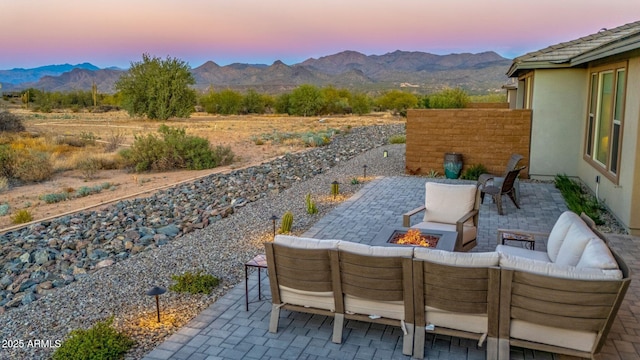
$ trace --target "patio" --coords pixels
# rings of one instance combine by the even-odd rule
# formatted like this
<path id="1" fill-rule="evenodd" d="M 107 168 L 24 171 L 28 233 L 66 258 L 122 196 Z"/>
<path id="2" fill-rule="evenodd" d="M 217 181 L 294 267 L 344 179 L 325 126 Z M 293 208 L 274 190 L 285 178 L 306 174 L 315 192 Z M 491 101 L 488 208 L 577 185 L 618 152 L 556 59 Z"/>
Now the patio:
<path id="1" fill-rule="evenodd" d="M 250 304 L 249 311 L 245 311 L 244 284 L 240 284 L 146 356 L 145 360 L 174 359 L 242 359 L 247 358 L 266 359 L 270 358 L 311 359 L 409 359 L 401 351 L 401 329 L 353 321 L 346 321 L 343 344 L 331 343 L 332 319 L 328 317 L 284 311 L 276 335 L 268 332 L 271 305 L 269 300 Z M 369 183 L 360 191 L 320 220 L 302 235 L 322 239 L 337 239 L 368 243 L 386 226 L 401 226 L 403 213 L 424 203 L 424 183 L 432 179 L 402 176 L 377 178 Z M 501 228 L 523 229 L 548 232 L 566 207 L 560 193 L 549 183 L 521 182 L 521 209 L 517 210 L 508 200 L 504 202 L 506 215 L 499 216 L 495 205 L 489 199 L 480 208 L 478 246 L 472 251 L 492 251 L 496 245 L 496 229 Z M 638 281 L 640 250 L 640 238 L 613 234 L 610 238 L 614 247 L 630 267 L 634 278 L 600 356 L 603 359 L 640 359 L 640 285 Z M 477 349 L 474 341 L 448 337 L 427 335 L 426 359 L 486 359 L 485 348 Z M 511 348 L 511 359 L 534 359 L 569 358 L 525 349 Z M 257 300 L 257 272 L 249 277 L 250 299 Z M 269 296 L 268 277 L 262 276 L 262 295 Z M 536 243 L 536 250 L 544 250 L 544 243 Z"/>

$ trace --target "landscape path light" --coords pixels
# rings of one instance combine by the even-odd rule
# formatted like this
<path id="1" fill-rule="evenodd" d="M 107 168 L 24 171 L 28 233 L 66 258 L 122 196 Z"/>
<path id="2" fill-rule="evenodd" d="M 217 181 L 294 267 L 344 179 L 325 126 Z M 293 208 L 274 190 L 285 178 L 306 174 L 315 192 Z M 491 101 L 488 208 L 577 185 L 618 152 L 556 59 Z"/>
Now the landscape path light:
<path id="1" fill-rule="evenodd" d="M 331 183 L 331 192 L 333 196 L 334 200 L 339 193 L 339 182 L 336 180 Z"/>
<path id="2" fill-rule="evenodd" d="M 388 152 L 389 151 L 385 150 L 383 152 L 383 157 L 386 158 L 388 157 Z"/>
<path id="3" fill-rule="evenodd" d="M 157 312 L 157 321 L 160 322 L 160 316 L 159 299 L 159 295 L 165 294 L 166 290 L 166 289 L 161 287 L 155 286 L 148 291 L 147 291 L 146 295 L 151 296 L 155 296 Z"/>
<path id="4" fill-rule="evenodd" d="M 366 174 L 368 165 L 367 167 L 366 163 L 364 166 L 363 164 L 363 179 L 366 179 Z"/>
<path id="5" fill-rule="evenodd" d="M 270 219 L 272 221 L 273 227 L 273 235 L 275 239 L 276 231 L 276 221 L 279 219 L 275 214 L 271 216 Z"/>

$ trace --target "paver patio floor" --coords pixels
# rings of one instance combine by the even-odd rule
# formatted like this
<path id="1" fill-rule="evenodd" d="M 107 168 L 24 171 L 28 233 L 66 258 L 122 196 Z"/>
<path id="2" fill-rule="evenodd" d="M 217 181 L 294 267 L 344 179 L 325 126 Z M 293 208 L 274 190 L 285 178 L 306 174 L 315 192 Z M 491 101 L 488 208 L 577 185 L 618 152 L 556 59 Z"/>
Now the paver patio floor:
<path id="1" fill-rule="evenodd" d="M 331 343 L 332 318 L 286 311 L 282 311 L 278 332 L 274 334 L 268 332 L 271 305 L 269 300 L 250 304 L 249 311 L 245 311 L 244 286 L 242 282 L 147 355 L 144 360 L 176 359 L 410 359 L 402 353 L 401 329 L 394 327 L 346 320 L 342 344 Z M 365 243 L 370 242 L 384 226 L 401 226 L 403 213 L 424 203 L 424 183 L 435 180 L 418 177 L 401 176 L 378 178 L 370 182 L 361 190 L 321 219 L 303 235 L 321 239 L 338 239 Z M 516 209 L 508 199 L 504 198 L 505 216 L 498 215 L 496 207 L 489 198 L 480 208 L 478 245 L 473 251 L 493 251 L 496 245 L 496 230 L 500 228 L 523 229 L 546 232 L 550 231 L 558 216 L 567 209 L 560 193 L 549 183 L 521 182 L 520 210 Z M 633 280 L 599 358 L 628 360 L 640 358 L 640 238 L 620 235 L 611 235 L 610 239 L 613 247 L 625 260 L 631 269 Z M 486 359 L 485 348 L 477 348 L 474 341 L 443 336 L 434 337 L 427 335 L 425 359 Z M 570 359 L 548 353 L 516 348 L 511 349 L 511 359 Z M 250 298 L 257 300 L 257 272 L 250 276 Z M 269 297 L 268 277 L 262 276 L 262 294 Z M 536 243 L 536 250 L 544 250 L 544 243 Z M 414 222 L 419 222 L 419 216 L 415 216 Z"/>

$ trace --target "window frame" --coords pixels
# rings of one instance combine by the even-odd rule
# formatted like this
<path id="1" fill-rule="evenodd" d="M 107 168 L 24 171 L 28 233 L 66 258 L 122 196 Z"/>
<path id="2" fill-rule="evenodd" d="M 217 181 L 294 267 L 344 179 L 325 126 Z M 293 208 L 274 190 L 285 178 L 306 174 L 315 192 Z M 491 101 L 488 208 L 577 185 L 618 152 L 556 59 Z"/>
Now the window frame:
<path id="1" fill-rule="evenodd" d="M 628 63 L 624 61 L 588 68 L 588 89 L 586 109 L 586 119 L 584 139 L 583 159 L 604 176 L 617 185 L 619 183 L 623 133 L 624 125 L 624 117 L 627 89 Z M 602 102 L 602 76 L 608 73 L 613 73 L 612 95 L 608 135 L 610 140 L 607 145 L 607 163 L 603 164 L 597 157 L 600 114 Z M 619 99 L 618 86 L 620 80 L 623 80 L 622 93 L 622 99 Z M 618 101 L 622 101 L 618 109 Z M 618 145 L 615 150 L 613 144 Z M 597 93 L 594 97 L 594 89 Z"/>

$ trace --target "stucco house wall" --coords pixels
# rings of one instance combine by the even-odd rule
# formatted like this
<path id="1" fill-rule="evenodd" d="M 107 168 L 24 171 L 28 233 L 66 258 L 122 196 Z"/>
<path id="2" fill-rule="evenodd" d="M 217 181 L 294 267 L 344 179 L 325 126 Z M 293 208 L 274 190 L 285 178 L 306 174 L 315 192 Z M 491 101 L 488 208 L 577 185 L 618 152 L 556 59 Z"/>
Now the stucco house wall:
<path id="1" fill-rule="evenodd" d="M 604 176 L 581 157 L 584 151 L 586 113 L 581 120 L 581 129 L 580 158 L 577 176 L 596 194 L 596 189 L 598 196 L 605 204 L 619 219 L 622 223 L 626 224 L 632 234 L 640 234 L 640 141 L 640 93 L 640 73 L 640 56 L 629 59 L 627 71 L 627 82 L 622 141 L 619 183 L 616 184 Z M 596 176 L 600 176 L 600 182 L 598 186 L 595 180 Z"/>
<path id="2" fill-rule="evenodd" d="M 584 123 L 586 116 L 586 101 L 588 97 L 588 78 L 586 69 L 537 69 L 534 74 L 532 104 L 533 114 L 531 135 L 530 168 L 529 174 L 532 178 L 545 179 L 552 179 L 557 173 L 564 173 L 570 176 L 578 176 L 578 164 L 581 157 L 580 145 L 583 141 Z"/>

